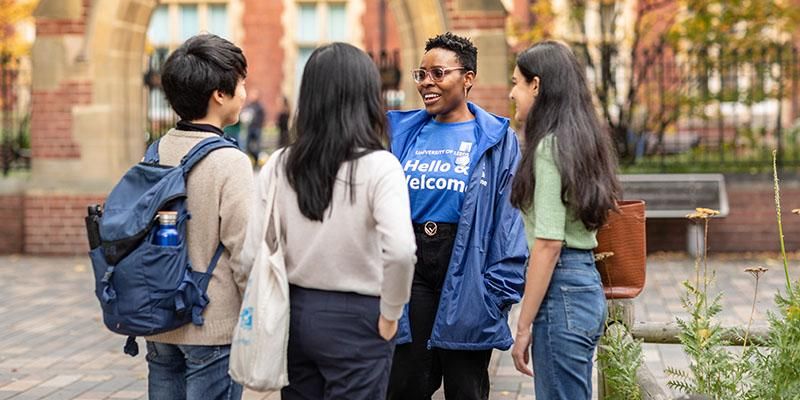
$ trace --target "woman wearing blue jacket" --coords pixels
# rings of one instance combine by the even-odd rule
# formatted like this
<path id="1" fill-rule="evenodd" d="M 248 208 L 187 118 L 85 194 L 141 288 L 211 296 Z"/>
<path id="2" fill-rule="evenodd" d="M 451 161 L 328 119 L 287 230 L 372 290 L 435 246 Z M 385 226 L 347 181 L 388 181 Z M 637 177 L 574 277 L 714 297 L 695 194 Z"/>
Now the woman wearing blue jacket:
<path id="1" fill-rule="evenodd" d="M 511 183 L 520 154 L 517 139 L 507 119 L 490 114 L 466 99 L 477 73 L 477 50 L 470 40 L 448 33 L 429 39 L 419 68 L 412 72 L 426 109 L 389 113 L 392 151 L 400 161 L 406 175 L 417 247 L 417 256 L 410 300 L 400 321 L 387 399 L 429 399 L 444 381 L 445 397 L 453 399 L 487 399 L 489 390 L 488 366 L 493 348 L 507 350 L 513 342 L 506 318 L 510 307 L 521 299 L 528 252 L 521 213 L 510 204 Z"/>

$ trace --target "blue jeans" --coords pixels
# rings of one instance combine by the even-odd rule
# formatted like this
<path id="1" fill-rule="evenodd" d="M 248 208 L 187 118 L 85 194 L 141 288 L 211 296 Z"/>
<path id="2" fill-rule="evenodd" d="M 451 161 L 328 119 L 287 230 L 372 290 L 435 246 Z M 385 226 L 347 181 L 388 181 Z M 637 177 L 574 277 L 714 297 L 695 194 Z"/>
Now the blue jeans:
<path id="1" fill-rule="evenodd" d="M 547 292 L 534 321 L 532 330 L 533 344 L 533 362 L 536 400 L 574 400 L 591 399 L 592 389 L 592 364 L 594 352 L 603 330 L 606 313 L 606 302 L 599 273 L 596 268 L 592 251 L 563 248 L 555 269 Z"/>
<path id="2" fill-rule="evenodd" d="M 232 381 L 228 373 L 230 350 L 230 345 L 218 346 L 184 345 L 177 345 L 153 342 L 147 341 L 148 381 L 149 399 L 168 400 L 193 400 L 197 399 L 232 400 L 240 400 L 242 395 L 242 386 Z"/>

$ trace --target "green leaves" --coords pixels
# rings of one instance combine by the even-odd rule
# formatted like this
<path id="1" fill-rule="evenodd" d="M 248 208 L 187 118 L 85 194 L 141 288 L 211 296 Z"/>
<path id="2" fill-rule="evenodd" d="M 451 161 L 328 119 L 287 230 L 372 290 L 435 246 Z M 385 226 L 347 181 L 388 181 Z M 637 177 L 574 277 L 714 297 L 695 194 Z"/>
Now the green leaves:
<path id="1" fill-rule="evenodd" d="M 724 346 L 731 345 L 724 338 L 724 331 L 715 319 L 721 311 L 721 294 L 717 294 L 709 301 L 707 292 L 685 280 L 686 293 L 682 298 L 684 308 L 690 315 L 690 319 L 677 318 L 677 323 L 681 329 L 679 339 L 690 361 L 689 371 L 685 371 L 674 368 L 668 368 L 664 371 L 673 378 L 667 382 L 671 388 L 692 394 L 703 394 L 716 398 L 740 398 L 745 391 L 744 379 L 748 369 L 742 366 L 747 363 L 746 358 L 741 359 L 726 350 Z"/>
<path id="2" fill-rule="evenodd" d="M 643 361 L 641 340 L 633 340 L 625 325 L 618 323 L 608 328 L 600 341 L 598 355 L 598 362 L 602 370 L 606 385 L 605 400 L 638 400 L 642 398 L 641 391 L 637 383 L 636 374 Z"/>
<path id="3" fill-rule="evenodd" d="M 755 383 L 747 399 L 800 399 L 800 282 L 796 282 L 792 291 L 786 295 L 776 294 L 775 301 L 779 310 L 777 314 L 769 312 L 770 332 L 768 343 L 769 349 L 757 355 Z"/>
<path id="4" fill-rule="evenodd" d="M 708 271 L 706 260 L 707 255 L 704 250 L 702 255 L 698 254 L 695 263 L 695 282 L 686 281 L 682 282 L 685 292 L 681 297 L 683 307 L 689 314 L 689 319 L 675 318 L 680 329 L 678 338 L 690 360 L 689 370 L 685 371 L 670 367 L 664 370 L 672 378 L 668 382 L 668 387 L 689 394 L 701 394 L 716 399 L 737 399 L 744 398 L 749 389 L 753 354 L 752 347 L 746 347 L 741 357 L 728 351 L 725 347 L 732 344 L 724 338 L 726 332 L 716 319 L 722 310 L 721 301 L 723 293 L 718 293 L 709 298 L 709 286 L 714 282 L 715 270 Z M 702 218 L 707 236 L 709 218 Z"/>
<path id="5" fill-rule="evenodd" d="M 722 2 L 718 0 L 682 0 L 680 5 L 683 10 L 676 24 L 672 26 L 668 33 L 669 40 L 674 44 L 696 49 L 708 49 L 720 44 L 724 48 L 742 50 L 760 48 L 766 43 L 776 43 L 786 39 L 781 37 L 780 33 L 794 32 L 800 20 L 796 7 L 787 2 L 760 0 L 729 0 Z"/>

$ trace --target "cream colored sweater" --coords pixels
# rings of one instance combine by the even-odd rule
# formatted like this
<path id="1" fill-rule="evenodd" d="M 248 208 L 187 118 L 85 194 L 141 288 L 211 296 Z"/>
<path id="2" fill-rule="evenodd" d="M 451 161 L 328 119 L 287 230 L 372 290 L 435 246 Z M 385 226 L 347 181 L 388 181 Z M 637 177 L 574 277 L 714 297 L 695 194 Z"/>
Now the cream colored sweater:
<path id="1" fill-rule="evenodd" d="M 380 312 L 386 319 L 395 320 L 400 318 L 404 304 L 408 302 L 416 257 L 416 245 L 410 216 L 409 197 L 402 169 L 397 159 L 389 152 L 377 151 L 343 164 L 338 173 L 331 202 L 324 214 L 324 222 L 313 221 L 305 217 L 298 207 L 297 196 L 285 177 L 284 150 L 274 154 L 258 176 L 256 196 L 266 198 L 268 181 L 276 171 L 278 178 L 276 201 L 279 208 L 282 240 L 289 283 L 305 288 L 354 293 L 380 297 Z M 347 173 L 352 165 L 356 165 L 354 201 L 351 201 Z M 267 213 L 256 209 L 254 214 L 263 216 L 252 220 L 249 232 L 262 232 L 258 225 L 269 221 L 258 221 Z M 271 248 L 275 248 L 275 235 L 270 223 L 266 239 Z M 258 204 L 267 204 L 265 199 Z"/>
<path id="2" fill-rule="evenodd" d="M 204 325 L 197 326 L 190 323 L 172 331 L 145 338 L 151 341 L 175 344 L 204 345 L 223 345 L 231 343 L 234 328 L 238 321 L 242 295 L 250 271 L 239 261 L 254 191 L 254 182 L 251 164 L 246 155 L 238 149 L 224 148 L 211 153 L 193 168 L 187 179 L 188 209 L 192 217 L 187 223 L 187 237 L 189 257 L 195 271 L 205 272 L 219 243 L 223 243 L 225 249 L 214 271 L 208 287 L 209 304 L 203 313 Z M 187 132 L 172 129 L 161 139 L 159 146 L 160 164 L 165 165 L 177 165 L 185 154 L 200 141 L 215 134 L 207 132 Z"/>

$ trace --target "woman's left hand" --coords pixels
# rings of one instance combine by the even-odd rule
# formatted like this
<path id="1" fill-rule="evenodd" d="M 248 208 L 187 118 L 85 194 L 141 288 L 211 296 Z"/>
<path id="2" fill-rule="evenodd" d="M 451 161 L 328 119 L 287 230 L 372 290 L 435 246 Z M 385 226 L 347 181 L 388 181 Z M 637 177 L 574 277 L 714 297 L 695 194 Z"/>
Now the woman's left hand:
<path id="1" fill-rule="evenodd" d="M 381 337 L 386 341 L 391 341 L 397 333 L 398 327 L 398 321 L 396 320 L 392 321 L 387 319 L 382 315 L 380 315 L 378 323 L 378 331 Z"/>
<path id="2" fill-rule="evenodd" d="M 516 369 L 522 373 L 529 376 L 533 376 L 533 372 L 528 365 L 531 360 L 531 349 L 532 341 L 531 330 L 517 332 L 511 354 Z"/>

